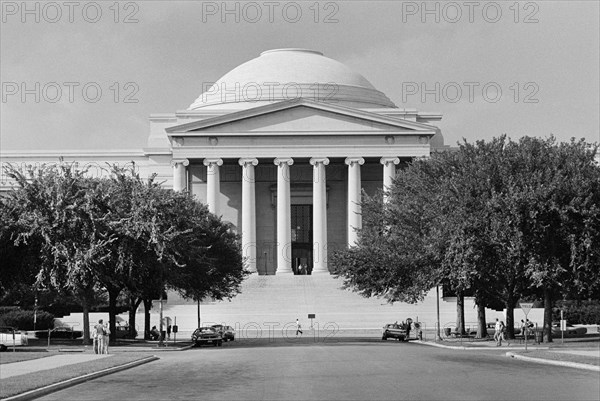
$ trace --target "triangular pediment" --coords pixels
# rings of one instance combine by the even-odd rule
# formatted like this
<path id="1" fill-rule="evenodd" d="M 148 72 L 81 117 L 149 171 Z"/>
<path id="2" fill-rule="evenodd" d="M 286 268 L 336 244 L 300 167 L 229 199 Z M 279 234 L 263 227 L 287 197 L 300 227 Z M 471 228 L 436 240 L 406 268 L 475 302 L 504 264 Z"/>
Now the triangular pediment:
<path id="1" fill-rule="evenodd" d="M 389 117 L 362 110 L 302 99 L 276 103 L 183 124 L 167 128 L 167 133 L 171 136 L 202 136 L 206 134 L 235 135 L 246 133 L 250 135 L 270 134 L 321 133 L 342 133 L 346 134 L 359 133 L 408 133 L 431 134 L 435 133 L 436 127 L 421 123 Z"/>

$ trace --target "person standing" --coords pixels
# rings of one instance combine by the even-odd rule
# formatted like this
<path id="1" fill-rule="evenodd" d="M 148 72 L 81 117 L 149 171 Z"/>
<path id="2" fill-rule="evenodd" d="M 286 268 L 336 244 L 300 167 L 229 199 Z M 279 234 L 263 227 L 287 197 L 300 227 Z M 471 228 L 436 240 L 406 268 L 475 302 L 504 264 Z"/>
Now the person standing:
<path id="1" fill-rule="evenodd" d="M 93 332 L 94 346 L 93 344 L 94 349 L 94 353 L 99 354 L 103 353 L 104 341 L 104 328 L 103 321 L 101 318 L 95 326 L 94 327 Z"/>
<path id="2" fill-rule="evenodd" d="M 501 323 L 497 317 L 496 319 L 494 337 L 495 342 L 496 340 L 496 346 L 501 346 L 501 330 L 502 328 Z"/>
<path id="3" fill-rule="evenodd" d="M 105 326 L 103 328 L 103 343 L 102 354 L 108 354 L 109 337 L 110 335 L 109 322 L 107 322 Z"/>
<path id="4" fill-rule="evenodd" d="M 297 337 L 299 332 L 301 336 L 303 333 L 301 329 L 301 325 L 298 319 L 296 319 L 296 324 L 297 328 L 296 335 Z"/>

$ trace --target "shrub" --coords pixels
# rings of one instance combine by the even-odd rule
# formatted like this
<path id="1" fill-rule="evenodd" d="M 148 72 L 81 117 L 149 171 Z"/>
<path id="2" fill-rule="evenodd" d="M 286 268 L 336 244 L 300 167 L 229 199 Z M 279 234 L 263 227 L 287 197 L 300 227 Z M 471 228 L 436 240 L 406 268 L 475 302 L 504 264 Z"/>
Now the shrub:
<path id="1" fill-rule="evenodd" d="M 587 301 L 561 301 L 557 302 L 557 306 L 553 309 L 553 321 L 560 321 L 560 311 L 562 310 L 564 314 L 564 318 L 571 324 L 600 324 L 600 304 L 596 301 L 589 300 Z"/>
<path id="2" fill-rule="evenodd" d="M 30 310 L 14 309 L 0 315 L 0 326 L 7 327 L 13 327 L 19 330 L 34 330 L 34 311 Z M 54 326 L 54 315 L 42 310 L 37 310 L 37 318 L 35 328 L 37 330 L 43 330 L 52 329 Z"/>

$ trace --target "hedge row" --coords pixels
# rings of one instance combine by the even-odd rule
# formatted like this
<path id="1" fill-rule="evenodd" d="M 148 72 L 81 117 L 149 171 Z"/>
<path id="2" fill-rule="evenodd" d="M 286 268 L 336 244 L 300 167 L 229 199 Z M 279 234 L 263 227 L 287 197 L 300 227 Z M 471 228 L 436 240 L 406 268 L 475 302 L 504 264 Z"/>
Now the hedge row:
<path id="1" fill-rule="evenodd" d="M 562 309 L 564 318 L 571 324 L 600 324 L 600 304 L 596 301 L 583 301 L 579 302 L 573 301 L 561 301 L 557 303 L 557 307 L 553 308 L 553 321 L 560 321 L 560 312 Z"/>
<path id="2" fill-rule="evenodd" d="M 0 327 L 13 327 L 19 330 L 34 330 L 34 311 L 30 310 L 13 309 L 3 312 L 0 316 Z M 45 330 L 54 328 L 54 315 L 38 309 L 35 327 L 36 330 Z"/>

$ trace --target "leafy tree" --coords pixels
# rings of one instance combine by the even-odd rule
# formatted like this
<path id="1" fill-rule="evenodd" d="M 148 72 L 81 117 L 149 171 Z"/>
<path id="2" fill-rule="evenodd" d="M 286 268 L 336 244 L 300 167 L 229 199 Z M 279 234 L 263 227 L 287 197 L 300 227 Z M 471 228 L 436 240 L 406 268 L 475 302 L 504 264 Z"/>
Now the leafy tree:
<path id="1" fill-rule="evenodd" d="M 542 294 L 545 299 L 545 333 L 549 339 L 552 301 L 560 295 L 592 296 L 598 293 L 599 239 L 599 168 L 593 161 L 595 150 L 582 141 L 556 145 L 553 137 L 547 140 L 524 138 L 516 143 L 501 137 L 488 142 L 480 141 L 475 144 L 461 143 L 457 151 L 434 153 L 430 159 L 416 160 L 398 174 L 385 205 L 377 198 L 365 197 L 363 204 L 363 225 L 357 246 L 333 255 L 333 265 L 336 273 L 345 278 L 345 284 L 367 296 L 382 295 L 391 300 L 418 301 L 433 285 L 441 283 L 456 290 L 458 302 L 457 327 L 462 332 L 464 324 L 460 302 L 464 293 L 472 293 L 478 306 L 479 334 L 485 334 L 485 315 L 483 307 L 495 305 L 501 300 L 507 310 L 507 327 L 512 338 L 514 323 L 513 311 L 523 294 Z"/>
<path id="2" fill-rule="evenodd" d="M 598 148 L 592 148 L 582 140 L 557 144 L 554 138 L 545 139 L 523 138 L 517 143 L 509 143 L 507 147 L 507 161 L 516 167 L 510 178 L 512 197 L 517 205 L 512 216 L 520 221 L 520 229 L 526 252 L 526 273 L 532 285 L 530 290 L 544 299 L 544 340 L 552 341 L 551 328 L 553 303 L 558 299 L 569 296 L 582 297 L 593 295 L 598 288 L 599 282 L 598 267 L 600 263 L 600 167 L 593 161 Z"/>
<path id="3" fill-rule="evenodd" d="M 94 202 L 90 189 L 95 183 L 85 177 L 85 170 L 79 170 L 73 164 L 61 163 L 54 165 L 45 165 L 38 167 L 30 167 L 24 171 L 11 166 L 6 167 L 8 176 L 14 180 L 18 186 L 17 190 L 9 192 L 8 197 L 14 205 L 18 205 L 18 216 L 13 218 L 13 224 L 20 228 L 14 243 L 16 247 L 25 244 L 36 244 L 39 251 L 39 269 L 36 273 L 36 286 L 43 288 L 65 289 L 74 293 L 80 300 L 84 313 L 84 327 L 89 327 L 89 310 L 96 288 L 93 273 L 93 268 L 108 257 L 108 246 L 114 239 L 98 236 L 96 230 L 96 217 L 92 211 Z M 89 342 L 89 331 L 84 329 L 84 342 Z"/>

